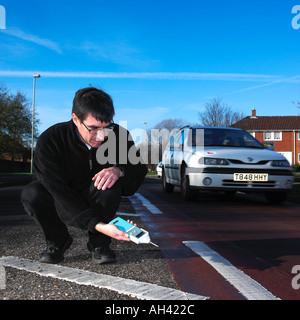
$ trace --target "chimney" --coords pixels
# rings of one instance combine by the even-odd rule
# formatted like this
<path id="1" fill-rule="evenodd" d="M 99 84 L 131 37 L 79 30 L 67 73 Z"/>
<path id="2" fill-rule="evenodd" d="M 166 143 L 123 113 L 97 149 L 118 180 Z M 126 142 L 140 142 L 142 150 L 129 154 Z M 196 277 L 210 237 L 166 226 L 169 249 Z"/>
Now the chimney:
<path id="1" fill-rule="evenodd" d="M 251 118 L 256 118 L 256 111 L 254 107 L 252 110 L 252 114 Z"/>

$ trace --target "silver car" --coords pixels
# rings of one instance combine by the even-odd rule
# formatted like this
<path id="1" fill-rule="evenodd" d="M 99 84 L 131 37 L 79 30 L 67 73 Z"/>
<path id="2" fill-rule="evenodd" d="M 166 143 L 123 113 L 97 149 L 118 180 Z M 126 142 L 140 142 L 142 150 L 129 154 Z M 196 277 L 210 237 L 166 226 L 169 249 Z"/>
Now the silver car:
<path id="1" fill-rule="evenodd" d="M 157 175 L 160 179 L 162 176 L 162 162 L 159 162 L 156 168 L 157 174 Z"/>
<path id="2" fill-rule="evenodd" d="M 233 195 L 236 191 L 249 192 L 264 192 L 268 201 L 272 203 L 281 203 L 286 199 L 288 190 L 293 187 L 293 173 L 289 163 L 284 156 L 267 148 L 247 132 L 243 130 L 234 128 L 206 127 L 185 127 L 178 130 L 177 134 L 172 136 L 164 151 L 162 161 L 162 182 L 164 192 L 172 192 L 175 185 L 180 186 L 181 194 L 184 200 L 192 200 L 197 196 L 198 190 L 224 191 Z"/>

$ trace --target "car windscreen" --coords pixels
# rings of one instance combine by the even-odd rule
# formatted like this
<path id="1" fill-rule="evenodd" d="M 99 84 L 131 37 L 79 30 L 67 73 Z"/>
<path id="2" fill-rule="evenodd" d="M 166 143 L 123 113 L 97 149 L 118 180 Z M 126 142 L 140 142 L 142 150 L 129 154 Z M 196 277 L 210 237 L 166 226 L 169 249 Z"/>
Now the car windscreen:
<path id="1" fill-rule="evenodd" d="M 246 131 L 222 128 L 204 128 L 206 129 L 198 128 L 194 128 L 190 130 L 192 130 L 192 134 L 189 134 L 188 145 L 197 146 L 209 146 L 232 147 L 241 147 L 258 148 L 263 149 L 264 147 L 262 144 Z"/>

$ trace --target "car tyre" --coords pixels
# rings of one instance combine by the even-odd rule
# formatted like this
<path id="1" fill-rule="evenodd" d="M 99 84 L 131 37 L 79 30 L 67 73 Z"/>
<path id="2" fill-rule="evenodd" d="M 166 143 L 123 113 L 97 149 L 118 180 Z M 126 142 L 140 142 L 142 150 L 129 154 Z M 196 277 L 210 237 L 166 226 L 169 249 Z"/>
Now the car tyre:
<path id="1" fill-rule="evenodd" d="M 174 185 L 167 183 L 164 169 L 162 171 L 162 184 L 163 192 L 168 193 L 169 193 L 173 192 L 174 188 Z"/>
<path id="2" fill-rule="evenodd" d="M 278 192 L 274 191 L 272 192 L 266 192 L 265 196 L 266 196 L 267 201 L 271 204 L 280 204 L 284 202 L 287 198 L 287 192 L 285 191 Z"/>
<path id="3" fill-rule="evenodd" d="M 186 167 L 183 167 L 181 173 L 181 181 L 180 188 L 182 200 L 183 199 L 187 201 L 191 201 L 196 200 L 198 194 L 198 190 L 192 189 L 190 186 L 189 180 L 189 176 L 186 173 Z"/>

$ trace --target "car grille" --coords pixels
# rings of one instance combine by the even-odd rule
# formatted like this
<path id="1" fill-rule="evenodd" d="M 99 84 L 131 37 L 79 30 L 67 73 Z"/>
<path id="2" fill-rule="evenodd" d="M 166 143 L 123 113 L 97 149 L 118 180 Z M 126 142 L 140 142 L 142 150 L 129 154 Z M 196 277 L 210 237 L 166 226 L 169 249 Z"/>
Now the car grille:
<path id="1" fill-rule="evenodd" d="M 262 169 L 236 168 L 216 167 L 207 167 L 203 169 L 203 173 L 223 174 L 245 173 L 267 173 L 270 175 L 283 175 L 287 176 L 291 175 L 292 176 L 293 174 L 291 170 L 277 169 Z"/>
<path id="2" fill-rule="evenodd" d="M 248 188 L 246 187 L 259 188 L 269 187 L 268 188 L 276 187 L 276 181 L 257 182 L 253 181 L 236 181 L 228 179 L 223 179 L 222 182 L 223 186 L 230 187 L 241 187 Z"/>
<path id="3" fill-rule="evenodd" d="M 250 162 L 244 162 L 240 160 L 234 159 L 228 159 L 231 163 L 238 164 L 254 165 L 262 165 L 266 164 L 271 160 L 262 160 L 258 162 L 254 163 Z"/>

